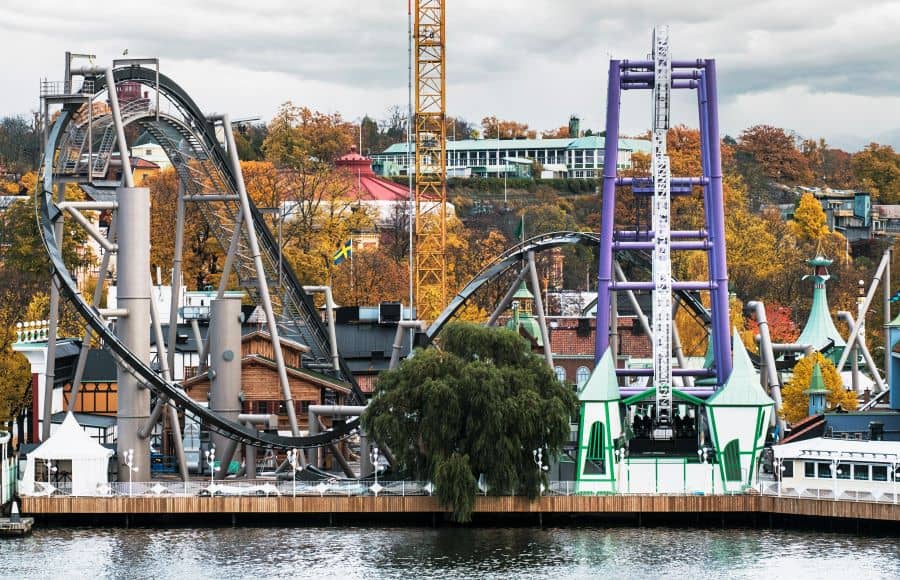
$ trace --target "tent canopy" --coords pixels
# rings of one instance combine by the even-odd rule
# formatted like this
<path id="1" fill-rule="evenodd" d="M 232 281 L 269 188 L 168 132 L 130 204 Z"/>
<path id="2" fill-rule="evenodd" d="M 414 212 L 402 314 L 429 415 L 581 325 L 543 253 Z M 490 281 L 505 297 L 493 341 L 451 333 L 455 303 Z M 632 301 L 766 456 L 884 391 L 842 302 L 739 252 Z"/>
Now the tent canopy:
<path id="1" fill-rule="evenodd" d="M 50 438 L 32 452 L 28 456 L 42 460 L 108 459 L 112 455 L 112 451 L 104 447 L 98 442 L 90 437 L 80 426 L 72 413 L 68 413 L 60 426 Z"/>

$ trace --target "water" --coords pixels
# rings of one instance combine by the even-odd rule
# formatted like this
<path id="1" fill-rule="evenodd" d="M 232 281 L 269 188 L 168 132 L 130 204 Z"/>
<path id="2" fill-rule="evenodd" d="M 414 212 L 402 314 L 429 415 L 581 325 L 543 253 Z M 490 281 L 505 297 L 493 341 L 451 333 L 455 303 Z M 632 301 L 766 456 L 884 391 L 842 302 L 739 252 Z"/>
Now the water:
<path id="1" fill-rule="evenodd" d="M 29 539 L 0 541 L 0 578 L 262 578 L 438 578 L 445 580 L 460 578 L 642 578 L 667 576 L 674 579 L 759 578 L 900 578 L 900 537 L 867 537 L 811 532 L 745 529 L 715 530 L 654 528 L 454 528 L 332 527 L 324 528 L 177 528 L 173 529 L 73 528 L 38 529 Z"/>

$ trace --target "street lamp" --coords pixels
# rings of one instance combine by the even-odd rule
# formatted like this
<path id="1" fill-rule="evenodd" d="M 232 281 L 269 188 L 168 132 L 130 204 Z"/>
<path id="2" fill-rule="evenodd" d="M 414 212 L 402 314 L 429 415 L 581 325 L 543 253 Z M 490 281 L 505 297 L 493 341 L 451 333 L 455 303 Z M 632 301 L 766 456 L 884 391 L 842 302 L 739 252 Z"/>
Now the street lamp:
<path id="1" fill-rule="evenodd" d="M 538 448 L 533 451 L 533 459 L 537 467 L 539 476 L 539 495 L 543 488 L 543 481 L 542 483 L 543 472 L 549 471 L 549 466 L 543 464 L 543 448 Z"/>
<path id="2" fill-rule="evenodd" d="M 296 494 L 296 474 L 298 463 L 298 451 L 295 449 L 290 449 L 287 453 L 287 460 L 291 466 L 292 478 L 292 494 L 295 498 Z"/>
<path id="3" fill-rule="evenodd" d="M 630 476 L 629 465 L 627 461 L 628 450 L 626 447 L 617 448 L 615 452 L 616 459 L 620 466 L 619 473 L 621 479 L 621 466 L 624 462 L 626 472 L 627 488 L 627 492 L 631 493 L 630 492 Z"/>
<path id="4" fill-rule="evenodd" d="M 837 457 L 832 457 L 831 462 L 832 467 L 831 476 L 833 479 L 833 498 L 836 502 L 838 498 L 837 488 L 838 472 L 837 472 L 839 461 L 840 455 L 836 456 Z"/>
<path id="5" fill-rule="evenodd" d="M 48 457 L 45 461 L 47 469 L 47 480 L 48 488 L 51 484 L 51 473 L 57 471 L 57 468 L 51 465 L 52 460 Z"/>
<path id="6" fill-rule="evenodd" d="M 217 469 L 215 466 L 215 449 L 214 447 L 204 452 L 206 460 L 208 467 L 209 465 L 211 482 L 210 485 L 210 493 L 212 493 L 212 489 L 214 485 L 214 474 Z"/>
<path id="7" fill-rule="evenodd" d="M 134 466 L 134 450 L 130 448 L 124 454 L 124 464 L 128 467 L 129 479 L 129 495 L 133 495 L 133 473 L 137 472 L 140 469 Z"/>
<path id="8" fill-rule="evenodd" d="M 784 459 L 779 457 L 774 457 L 773 461 L 777 483 L 777 494 L 780 498 L 781 494 L 781 490 L 783 473 L 786 468 L 783 464 Z"/>
<path id="9" fill-rule="evenodd" d="M 371 448 L 371 458 L 374 469 L 374 487 L 379 490 L 378 479 L 378 471 L 380 455 L 380 451 L 377 445 L 373 445 Z"/>

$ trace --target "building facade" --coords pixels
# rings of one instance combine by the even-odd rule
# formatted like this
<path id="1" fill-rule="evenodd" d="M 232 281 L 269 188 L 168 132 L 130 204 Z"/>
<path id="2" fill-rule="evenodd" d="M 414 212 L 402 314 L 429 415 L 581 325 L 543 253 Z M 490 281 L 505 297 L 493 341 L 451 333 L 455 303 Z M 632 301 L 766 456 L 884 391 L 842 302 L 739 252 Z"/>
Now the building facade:
<path id="1" fill-rule="evenodd" d="M 483 177 L 521 176 L 522 161 L 528 164 L 537 163 L 542 167 L 541 174 L 533 177 L 550 178 L 576 178 L 585 179 L 602 177 L 605 138 L 600 136 L 586 136 L 575 138 L 533 139 L 473 139 L 447 142 L 447 170 L 450 177 L 478 176 Z M 407 151 L 407 143 L 398 143 L 388 147 L 384 152 L 372 156 L 377 168 L 388 168 L 400 174 L 407 174 L 408 159 L 414 156 L 415 144 L 411 144 L 411 152 Z M 650 141 L 635 139 L 619 139 L 617 168 L 621 170 L 629 169 L 632 164 L 632 156 L 635 152 L 649 154 L 651 147 Z"/>

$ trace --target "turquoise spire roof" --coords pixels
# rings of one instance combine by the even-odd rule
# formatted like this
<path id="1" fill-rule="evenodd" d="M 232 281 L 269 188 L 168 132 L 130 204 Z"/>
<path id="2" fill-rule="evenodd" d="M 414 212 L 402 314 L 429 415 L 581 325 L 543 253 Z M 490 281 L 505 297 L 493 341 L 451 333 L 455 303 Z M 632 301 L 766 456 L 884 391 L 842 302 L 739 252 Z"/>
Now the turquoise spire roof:
<path id="1" fill-rule="evenodd" d="M 733 335 L 733 367 L 732 372 L 722 389 L 709 398 L 706 404 L 710 406 L 754 406 L 758 407 L 774 405 L 774 401 L 765 393 L 759 383 L 759 377 L 736 329 Z"/>
<path id="2" fill-rule="evenodd" d="M 616 401 L 621 398 L 612 355 L 611 349 L 607 348 L 603 355 L 586 382 L 578 392 L 578 396 L 579 400 L 584 402 L 591 401 L 595 402 L 600 401 Z"/>
<path id="3" fill-rule="evenodd" d="M 809 387 L 804 393 L 809 395 L 816 394 L 826 394 L 828 393 L 821 368 L 817 361 L 814 365 Z"/>
<path id="4" fill-rule="evenodd" d="M 806 262 L 813 267 L 813 274 L 805 277 L 810 277 L 814 280 L 813 301 L 809 316 L 801 334 L 795 343 L 800 344 L 810 344 L 817 350 L 822 348 L 832 339 L 836 347 L 846 346 L 846 343 L 834 325 L 827 302 L 826 283 L 830 277 L 826 268 L 833 261 L 821 256 L 815 258 Z"/>

